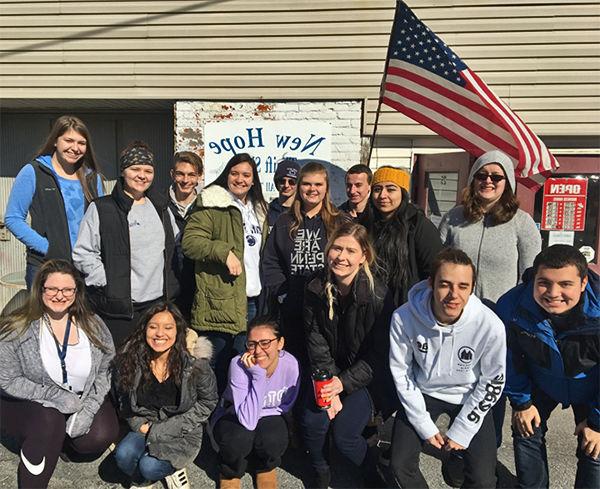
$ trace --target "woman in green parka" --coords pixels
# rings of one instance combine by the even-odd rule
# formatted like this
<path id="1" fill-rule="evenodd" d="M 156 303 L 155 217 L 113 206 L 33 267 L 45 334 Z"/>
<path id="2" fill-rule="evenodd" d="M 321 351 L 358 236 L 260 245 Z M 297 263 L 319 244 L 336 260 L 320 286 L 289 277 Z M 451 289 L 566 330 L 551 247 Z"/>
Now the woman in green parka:
<path id="1" fill-rule="evenodd" d="M 197 289 L 192 312 L 192 327 L 208 337 L 215 349 L 211 365 L 215 371 L 220 394 L 225 387 L 229 362 L 234 356 L 245 352 L 246 325 L 256 314 L 258 296 L 261 291 L 259 268 L 260 254 L 268 232 L 268 226 L 266 220 L 267 208 L 263 195 L 255 161 L 248 153 L 241 153 L 232 157 L 216 180 L 202 191 L 197 198 L 196 209 L 190 217 L 183 234 L 182 245 L 184 254 L 195 262 L 195 272 Z"/>

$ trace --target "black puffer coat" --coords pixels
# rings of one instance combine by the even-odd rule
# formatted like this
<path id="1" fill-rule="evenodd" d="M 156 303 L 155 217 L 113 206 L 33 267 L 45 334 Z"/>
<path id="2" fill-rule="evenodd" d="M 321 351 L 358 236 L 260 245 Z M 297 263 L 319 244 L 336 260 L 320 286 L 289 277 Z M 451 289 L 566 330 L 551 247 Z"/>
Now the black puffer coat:
<path id="1" fill-rule="evenodd" d="M 402 200 L 399 207 L 390 219 L 385 220 L 376 208 L 369 214 L 364 213 L 358 221 L 368 229 L 378 258 L 375 270 L 379 276 L 387 285 L 394 297 L 394 303 L 397 308 L 406 302 L 410 288 L 418 282 L 429 277 L 432 263 L 436 256 L 443 248 L 438 229 L 425 215 L 422 210 L 409 202 L 409 194 L 402 188 Z"/>
<path id="2" fill-rule="evenodd" d="M 378 409 L 382 408 L 382 403 L 391 393 L 383 386 L 384 382 L 372 382 L 374 378 L 389 378 L 389 331 L 391 316 L 394 310 L 392 298 L 387 289 L 379 280 L 375 279 L 375 289 L 372 293 L 366 273 L 361 269 L 354 280 L 350 296 L 344 300 L 345 306 L 343 311 L 339 299 L 339 295 L 334 293 L 334 311 L 333 320 L 329 319 L 329 305 L 325 291 L 326 271 L 320 271 L 310 279 L 306 286 L 304 302 L 304 321 L 308 344 L 311 369 L 326 369 L 341 379 L 346 395 L 364 387 L 368 388 Z"/>

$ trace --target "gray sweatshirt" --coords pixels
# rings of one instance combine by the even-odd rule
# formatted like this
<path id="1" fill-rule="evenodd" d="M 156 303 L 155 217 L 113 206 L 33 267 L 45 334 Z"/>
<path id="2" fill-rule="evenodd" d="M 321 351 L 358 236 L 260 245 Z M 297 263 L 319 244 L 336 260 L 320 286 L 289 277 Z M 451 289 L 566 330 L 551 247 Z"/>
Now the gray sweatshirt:
<path id="1" fill-rule="evenodd" d="M 112 336 L 100 318 L 95 316 L 98 326 L 98 338 L 106 348 L 106 353 L 91 343 L 91 365 L 90 372 L 82 393 L 78 395 L 53 381 L 43 365 L 40 352 L 40 340 L 42 323 L 41 319 L 33 321 L 22 335 L 14 333 L 0 341 L 0 390 L 11 397 L 37 402 L 45 407 L 53 408 L 64 414 L 69 415 L 66 425 L 67 434 L 73 438 L 83 435 L 89 431 L 94 417 L 110 389 L 111 384 L 109 367 L 114 354 L 114 348 Z"/>
<path id="2" fill-rule="evenodd" d="M 145 203 L 133 206 L 127 216 L 129 227 L 131 253 L 130 257 L 131 265 L 131 297 L 134 302 L 145 302 L 162 296 L 163 290 L 164 251 L 165 245 L 164 231 L 160 218 L 150 200 L 146 198 Z M 106 286 L 106 275 L 101 256 L 101 237 L 99 231 L 100 221 L 96 205 L 93 201 L 89 206 L 81 223 L 77 240 L 72 254 L 72 258 L 75 265 L 85 276 L 86 286 Z M 178 233 L 178 229 L 170 209 L 168 212 L 175 237 Z"/>
<path id="3" fill-rule="evenodd" d="M 474 292 L 478 297 L 495 303 L 500 296 L 518 284 L 524 271 L 532 266 L 534 258 L 541 250 L 541 236 L 531 216 L 519 209 L 513 218 L 508 223 L 490 226 L 487 217 L 475 223 L 468 223 L 463 214 L 463 206 L 456 206 L 443 217 L 439 227 L 441 239 L 444 245 L 461 249 L 471 258 L 477 270 L 477 282 Z"/>

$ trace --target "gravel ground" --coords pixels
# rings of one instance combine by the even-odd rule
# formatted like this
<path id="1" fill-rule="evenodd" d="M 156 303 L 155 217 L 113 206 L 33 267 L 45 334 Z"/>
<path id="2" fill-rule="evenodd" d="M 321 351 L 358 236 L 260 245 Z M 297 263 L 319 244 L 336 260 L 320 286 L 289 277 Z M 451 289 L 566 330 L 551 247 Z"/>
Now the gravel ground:
<path id="1" fill-rule="evenodd" d="M 548 445 L 548 454 L 550 461 L 550 479 L 552 488 L 562 488 L 573 487 L 575 477 L 576 461 L 575 455 L 576 439 L 573 435 L 574 421 L 570 410 L 556 410 L 549 422 Z M 126 487 L 111 455 L 106 455 L 93 462 L 87 463 L 65 463 L 60 459 L 49 486 L 50 489 L 122 488 Z M 310 481 L 310 471 L 306 456 L 301 450 L 289 448 L 282 465 L 278 472 L 281 489 L 301 489 Z M 207 442 L 194 465 L 188 468 L 192 488 L 217 488 L 216 456 Z M 499 486 L 505 488 L 516 487 L 515 471 L 510 432 L 507 421 L 504 427 L 504 442 L 499 452 Z M 9 441 L 3 441 L 4 446 L 0 446 L 0 489 L 16 487 L 16 467 L 18 463 L 18 457 Z M 331 488 L 348 488 L 361 487 L 361 477 L 359 470 L 342 461 L 334 452 L 333 457 L 333 477 Z M 431 488 L 446 488 L 441 475 L 441 464 L 434 454 L 424 454 L 421 458 L 421 468 Z M 248 489 L 253 488 L 251 475 L 245 474 L 242 487 Z M 157 483 L 156 488 L 162 487 Z"/>

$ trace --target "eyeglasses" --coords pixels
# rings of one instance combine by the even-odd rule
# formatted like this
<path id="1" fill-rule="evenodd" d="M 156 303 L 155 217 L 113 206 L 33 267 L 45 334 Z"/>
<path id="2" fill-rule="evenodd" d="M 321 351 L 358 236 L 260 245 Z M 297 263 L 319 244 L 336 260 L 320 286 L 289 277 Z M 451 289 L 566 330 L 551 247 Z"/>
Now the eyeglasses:
<path id="1" fill-rule="evenodd" d="M 75 293 L 77 289 L 72 287 L 59 288 L 55 287 L 43 287 L 42 289 L 45 294 L 49 297 L 54 297 L 60 292 L 62 293 L 63 297 L 67 298 L 71 298 Z"/>
<path id="2" fill-rule="evenodd" d="M 271 339 L 265 339 L 257 341 L 246 341 L 245 345 L 248 350 L 254 350 L 259 346 L 264 350 L 268 349 L 272 342 L 277 340 L 280 338 L 273 338 Z"/>
<path id="3" fill-rule="evenodd" d="M 286 184 L 290 186 L 296 186 L 296 179 L 285 177 L 283 177 L 279 179 L 276 181 L 277 185 L 281 185 Z"/>
<path id="4" fill-rule="evenodd" d="M 505 179 L 506 177 L 502 175 L 496 174 L 492 174 L 481 172 L 474 174 L 474 178 L 479 181 L 483 182 L 487 181 L 489 177 L 493 183 L 497 183 Z"/>

